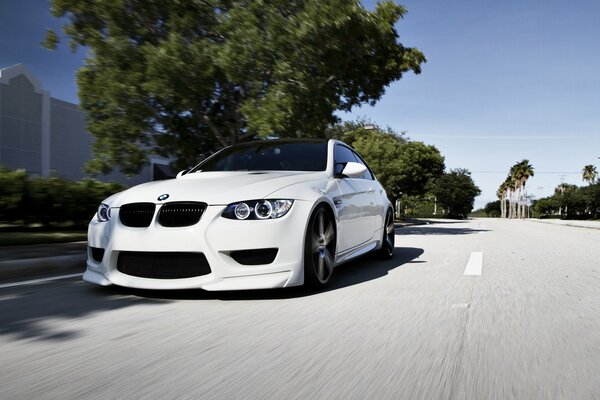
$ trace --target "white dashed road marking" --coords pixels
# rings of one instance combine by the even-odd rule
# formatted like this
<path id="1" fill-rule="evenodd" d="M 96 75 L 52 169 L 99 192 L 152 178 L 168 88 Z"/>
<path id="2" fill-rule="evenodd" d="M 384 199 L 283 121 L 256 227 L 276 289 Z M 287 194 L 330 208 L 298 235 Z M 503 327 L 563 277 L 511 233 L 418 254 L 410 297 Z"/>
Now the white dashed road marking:
<path id="1" fill-rule="evenodd" d="M 466 267 L 464 273 L 465 276 L 478 276 L 482 274 L 483 252 L 472 252 L 470 256 Z"/>
<path id="2" fill-rule="evenodd" d="M 84 274 L 80 273 L 76 273 L 78 274 L 73 274 L 57 276 L 45 278 L 36 279 L 24 281 L 5 284 L 0 284 L 0 289 L 4 288 L 8 288 L 12 287 L 29 285 L 36 284 L 40 284 L 53 281 L 72 278 L 76 277 L 80 277 Z"/>

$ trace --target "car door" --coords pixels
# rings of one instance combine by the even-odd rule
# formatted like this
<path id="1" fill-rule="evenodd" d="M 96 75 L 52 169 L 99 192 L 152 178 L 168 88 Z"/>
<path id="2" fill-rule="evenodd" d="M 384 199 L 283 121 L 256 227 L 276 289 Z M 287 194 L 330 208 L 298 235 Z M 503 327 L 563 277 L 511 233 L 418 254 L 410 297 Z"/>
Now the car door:
<path id="1" fill-rule="evenodd" d="M 352 150 L 344 145 L 336 144 L 334 151 L 334 167 L 336 176 L 336 180 L 341 194 L 333 199 L 338 212 L 339 224 L 338 239 L 338 252 L 342 252 L 357 246 L 368 241 L 373 235 L 371 224 L 364 219 L 364 213 L 363 206 L 369 202 L 369 196 L 368 187 L 365 183 L 365 179 L 359 178 L 341 177 L 340 175 L 347 162 L 358 162 Z"/>
<path id="2" fill-rule="evenodd" d="M 367 240 L 371 240 L 374 236 L 376 232 L 379 239 L 379 232 L 385 223 L 384 208 L 384 201 L 385 197 L 383 188 L 375 178 L 372 172 L 364 160 L 355 152 L 353 152 L 357 162 L 365 166 L 367 169 L 362 177 L 363 189 L 368 195 L 362 208 L 362 217 L 364 225 L 370 227 L 371 235 Z"/>

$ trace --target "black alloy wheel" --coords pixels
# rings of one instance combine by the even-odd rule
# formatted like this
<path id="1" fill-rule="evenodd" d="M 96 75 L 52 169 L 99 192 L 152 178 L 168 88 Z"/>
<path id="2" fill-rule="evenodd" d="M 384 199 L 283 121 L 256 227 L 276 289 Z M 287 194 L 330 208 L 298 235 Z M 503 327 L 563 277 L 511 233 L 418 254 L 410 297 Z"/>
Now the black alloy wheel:
<path id="1" fill-rule="evenodd" d="M 313 213 L 309 221 L 308 227 L 305 240 L 304 266 L 305 284 L 308 287 L 317 288 L 325 286 L 329 280 L 333 271 L 335 260 L 336 238 L 335 223 L 331 215 L 324 206 L 319 206 Z"/>

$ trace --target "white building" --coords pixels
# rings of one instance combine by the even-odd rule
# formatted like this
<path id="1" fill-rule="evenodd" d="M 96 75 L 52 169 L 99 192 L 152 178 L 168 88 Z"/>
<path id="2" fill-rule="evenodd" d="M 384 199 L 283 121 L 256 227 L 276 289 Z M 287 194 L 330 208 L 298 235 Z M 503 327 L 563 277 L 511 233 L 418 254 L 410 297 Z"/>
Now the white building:
<path id="1" fill-rule="evenodd" d="M 49 92 L 44 90 L 40 81 L 22 64 L 0 69 L 0 164 L 11 169 L 25 169 L 29 174 L 46 176 L 52 173 L 69 180 L 79 180 L 85 176 L 83 169 L 85 162 L 92 157 L 93 136 L 86 131 L 86 114 L 75 104 L 52 98 Z M 168 160 L 152 158 L 151 166 L 146 168 L 137 176 L 129 178 L 119 173 L 114 173 L 99 179 L 118 182 L 128 185 L 132 185 L 151 180 L 162 179 L 171 174 Z"/>

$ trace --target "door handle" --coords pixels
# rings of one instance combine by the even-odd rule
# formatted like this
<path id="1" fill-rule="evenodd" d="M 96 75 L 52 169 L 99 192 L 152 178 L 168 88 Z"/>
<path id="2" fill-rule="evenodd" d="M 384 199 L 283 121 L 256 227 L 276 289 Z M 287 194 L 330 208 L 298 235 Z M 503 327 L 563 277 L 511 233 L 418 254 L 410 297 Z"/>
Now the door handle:
<path id="1" fill-rule="evenodd" d="M 373 194 L 374 193 L 374 189 L 370 188 L 369 187 L 368 192 L 369 194 Z"/>

